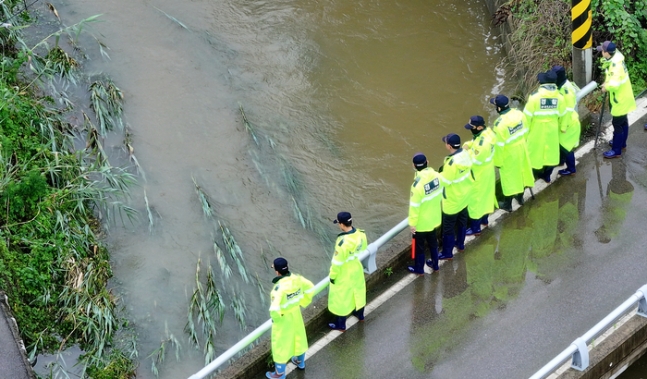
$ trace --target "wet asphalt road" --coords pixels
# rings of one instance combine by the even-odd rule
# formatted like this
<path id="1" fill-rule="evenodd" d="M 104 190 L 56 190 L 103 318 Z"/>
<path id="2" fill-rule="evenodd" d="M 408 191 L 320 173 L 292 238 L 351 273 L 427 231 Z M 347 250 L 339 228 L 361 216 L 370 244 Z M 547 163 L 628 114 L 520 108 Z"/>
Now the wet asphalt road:
<path id="1" fill-rule="evenodd" d="M 527 204 L 482 235 L 452 262 L 441 267 L 441 274 L 419 278 L 368 316 L 366 322 L 353 327 L 309 359 L 306 371 L 292 373 L 288 378 L 377 378 L 476 378 L 480 379 L 527 378 L 608 314 L 647 282 L 647 132 L 643 130 L 647 116 L 630 128 L 629 146 L 622 159 L 604 160 L 600 156 L 607 146 L 602 146 L 580 159 L 576 176 L 559 179 Z"/>

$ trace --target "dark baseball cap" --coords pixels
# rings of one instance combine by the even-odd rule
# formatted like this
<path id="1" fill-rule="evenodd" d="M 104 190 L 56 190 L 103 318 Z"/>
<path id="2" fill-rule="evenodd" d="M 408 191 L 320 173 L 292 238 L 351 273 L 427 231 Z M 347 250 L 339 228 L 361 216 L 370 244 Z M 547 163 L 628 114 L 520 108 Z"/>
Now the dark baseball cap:
<path id="1" fill-rule="evenodd" d="M 286 259 L 281 257 L 277 258 L 273 261 L 272 269 L 273 268 L 278 272 L 283 274 L 288 272 L 288 263 Z"/>
<path id="2" fill-rule="evenodd" d="M 465 125 L 465 129 L 473 129 L 473 127 L 480 126 L 485 126 L 485 122 L 482 116 L 478 115 L 471 117 L 469 123 Z"/>
<path id="3" fill-rule="evenodd" d="M 601 45 L 596 47 L 597 51 L 600 52 L 604 51 L 610 53 L 611 53 L 615 52 L 616 48 L 616 44 L 610 41 L 606 41 L 601 44 Z"/>
<path id="4" fill-rule="evenodd" d="M 427 159 L 425 155 L 422 153 L 415 153 L 412 159 L 413 164 L 417 167 L 422 167 L 427 163 Z"/>
<path id="5" fill-rule="evenodd" d="M 557 76 L 555 72 L 551 70 L 548 70 L 550 71 L 539 73 L 537 76 L 537 80 L 538 80 L 540 84 L 555 84 L 557 81 Z"/>
<path id="6" fill-rule="evenodd" d="M 556 75 L 556 84 L 561 87 L 565 82 L 567 79 L 566 75 L 566 71 L 564 67 L 560 65 L 554 65 L 551 69 Z"/>
<path id="7" fill-rule="evenodd" d="M 338 212 L 336 220 L 333 220 L 333 223 L 337 224 L 341 223 L 346 224 L 351 221 L 352 221 L 352 217 L 350 213 L 348 212 Z"/>
<path id="8" fill-rule="evenodd" d="M 509 102 L 509 98 L 504 95 L 498 95 L 494 97 L 489 99 L 489 102 L 494 105 L 498 107 L 503 107 L 508 106 Z"/>
<path id="9" fill-rule="evenodd" d="M 460 138 L 457 134 L 451 133 L 446 136 L 442 137 L 442 141 L 447 144 L 456 149 L 460 148 L 460 144 L 461 144 Z"/>

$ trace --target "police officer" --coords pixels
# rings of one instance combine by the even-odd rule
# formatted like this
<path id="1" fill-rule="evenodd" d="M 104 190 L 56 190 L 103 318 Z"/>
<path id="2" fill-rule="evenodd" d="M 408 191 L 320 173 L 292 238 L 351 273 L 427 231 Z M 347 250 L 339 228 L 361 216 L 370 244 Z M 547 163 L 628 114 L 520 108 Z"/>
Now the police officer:
<path id="1" fill-rule="evenodd" d="M 415 249 L 414 266 L 408 266 L 409 271 L 416 274 L 424 274 L 425 256 L 426 258 L 425 242 L 431 253 L 431 258 L 425 262 L 435 273 L 439 270 L 438 259 L 438 251 L 436 229 L 441 223 L 441 201 L 443 188 L 441 184 L 438 172 L 428 166 L 427 157 L 422 153 L 416 153 L 413 157 L 413 166 L 416 172 L 410 193 L 410 201 L 408 219 L 411 232 L 414 237 Z"/>
<path id="2" fill-rule="evenodd" d="M 455 245 L 459 251 L 463 251 L 468 219 L 467 207 L 471 197 L 472 187 L 474 182 L 471 170 L 472 162 L 468 153 L 461 148 L 460 137 L 453 133 L 441 138 L 450 154 L 445 158 L 440 178 L 443 185 L 442 214 L 442 222 L 443 240 L 442 253 L 439 257 L 440 260 L 453 259 L 453 249 Z"/>
<path id="3" fill-rule="evenodd" d="M 577 101 L 576 96 L 578 89 L 576 85 L 567 79 L 565 68 L 559 65 L 554 65 L 551 70 L 556 73 L 556 83 L 559 91 L 564 98 L 566 109 L 565 119 L 560 128 L 559 140 L 560 146 L 560 165 L 566 163 L 566 168 L 558 171 L 558 174 L 562 176 L 568 176 L 576 173 L 575 158 L 575 154 L 574 150 L 579 144 L 581 128 L 579 115 L 577 111 Z"/>
<path id="4" fill-rule="evenodd" d="M 339 225 L 341 231 L 336 240 L 330 271 L 330 284 L 328 300 L 328 308 L 331 313 L 336 316 L 334 322 L 328 324 L 331 329 L 344 331 L 346 327 L 346 319 L 352 312 L 360 321 L 364 321 L 364 308 L 366 304 L 366 288 L 363 267 L 359 259 L 359 255 L 367 246 L 367 239 L 363 230 L 359 230 L 352 226 L 352 218 L 350 212 L 339 212 L 334 223 Z"/>
<path id="5" fill-rule="evenodd" d="M 468 206 L 468 213 L 471 221 L 470 226 L 467 230 L 466 235 L 480 235 L 481 231 L 481 225 L 488 225 L 488 215 L 493 212 L 496 206 L 496 197 L 495 192 L 496 178 L 494 166 L 494 159 L 496 140 L 496 136 L 492 130 L 486 127 L 485 122 L 482 116 L 478 115 L 470 117 L 469 123 L 463 126 L 472 132 L 473 136 L 473 140 L 463 143 L 463 149 L 467 151 L 472 161 L 472 171 L 474 178 L 474 183 L 473 188 Z"/>
<path id="6" fill-rule="evenodd" d="M 553 168 L 559 164 L 560 156 L 559 151 L 559 138 L 560 130 L 565 122 L 566 106 L 563 97 L 559 92 L 556 83 L 557 78 L 553 70 L 537 74 L 540 85 L 538 89 L 530 95 L 524 108 L 524 112 L 529 130 L 527 141 L 531 165 L 538 178 L 542 178 L 546 183 L 550 183 Z"/>
<path id="7" fill-rule="evenodd" d="M 534 183 L 525 137 L 528 132 L 523 114 L 520 110 L 509 107 L 509 98 L 503 95 L 499 95 L 490 99 L 490 103 L 494 105 L 499 115 L 494 124 L 493 130 L 496 136 L 496 142 L 494 159 L 495 165 L 499 170 L 503 199 L 499 204 L 499 208 L 512 212 L 512 199 L 516 198 L 520 206 L 523 204 L 523 194 L 526 187 L 532 187 Z"/>
<path id="8" fill-rule="evenodd" d="M 272 379 L 284 379 L 286 375 L 286 363 L 291 360 L 299 369 L 305 369 L 305 354 L 308 348 L 307 337 L 300 307 L 306 307 L 311 303 L 313 294 L 313 283 L 301 276 L 290 272 L 288 268 L 288 261 L 284 258 L 280 257 L 275 259 L 272 266 L 278 276 L 273 279 L 274 284 L 271 294 L 271 304 L 269 309 L 272 322 L 271 339 L 272 355 L 275 366 L 275 372 L 266 372 L 266 377 Z"/>
<path id="9" fill-rule="evenodd" d="M 606 40 L 603 44 L 597 47 L 598 51 L 602 52 L 603 58 L 603 65 L 605 72 L 605 80 L 601 88 L 603 92 L 608 92 L 609 96 L 610 112 L 612 116 L 612 124 L 614 129 L 611 149 L 603 153 L 604 158 L 610 159 L 620 157 L 623 149 L 626 145 L 629 125 L 627 117 L 628 113 L 636 109 L 636 104 L 630 80 L 623 55 L 616 48 L 615 43 Z"/>

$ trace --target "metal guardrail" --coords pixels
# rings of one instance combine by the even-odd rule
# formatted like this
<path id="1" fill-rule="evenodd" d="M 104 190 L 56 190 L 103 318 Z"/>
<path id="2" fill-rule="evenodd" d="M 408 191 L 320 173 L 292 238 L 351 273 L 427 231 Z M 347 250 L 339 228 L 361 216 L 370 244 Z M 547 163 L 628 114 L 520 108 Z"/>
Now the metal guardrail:
<path id="1" fill-rule="evenodd" d="M 579 371 L 583 371 L 589 367 L 589 353 L 587 345 L 589 343 L 608 329 L 621 317 L 628 313 L 638 304 L 637 314 L 647 318 L 647 285 L 643 285 L 638 291 L 582 336 L 578 338 L 568 347 L 533 375 L 529 379 L 543 379 L 555 371 L 571 358 L 572 362 L 571 367 Z"/>
<path id="2" fill-rule="evenodd" d="M 195 374 L 189 377 L 189 379 L 203 379 L 209 376 L 222 365 L 232 358 L 238 353 L 255 341 L 271 328 L 272 323 L 271 319 L 265 322 L 206 366 L 201 370 Z M 366 247 L 365 251 L 361 252 L 359 258 L 362 262 L 365 268 L 365 272 L 370 273 L 376 271 L 376 256 L 377 250 L 401 232 L 408 227 L 408 218 L 402 221 Z M 327 276 L 314 286 L 314 297 L 325 289 L 329 284 L 329 276 Z"/>
<path id="3" fill-rule="evenodd" d="M 210 375 L 221 366 L 241 351 L 259 338 L 272 327 L 271 319 L 265 322 L 202 369 L 187 379 L 203 379 Z M 366 273 L 371 274 L 377 270 L 376 259 L 377 250 L 406 228 L 408 225 L 408 218 L 402 221 L 375 241 L 368 245 L 366 250 L 361 253 L 359 258 L 362 262 Z M 578 91 L 577 96 L 577 102 L 597 88 L 597 83 L 593 81 Z M 327 276 L 316 284 L 314 288 L 315 296 L 329 285 L 329 277 Z"/>

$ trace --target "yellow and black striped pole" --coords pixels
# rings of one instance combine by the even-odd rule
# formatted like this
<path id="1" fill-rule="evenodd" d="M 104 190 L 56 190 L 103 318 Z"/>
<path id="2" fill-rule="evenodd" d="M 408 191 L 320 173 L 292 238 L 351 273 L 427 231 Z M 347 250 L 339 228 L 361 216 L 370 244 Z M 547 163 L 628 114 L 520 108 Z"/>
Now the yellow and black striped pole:
<path id="1" fill-rule="evenodd" d="M 572 0 L 571 17 L 572 15 L 572 39 L 573 51 L 572 55 L 573 71 L 574 80 L 578 86 L 582 87 L 591 80 L 592 72 L 592 21 L 591 0 Z"/>

